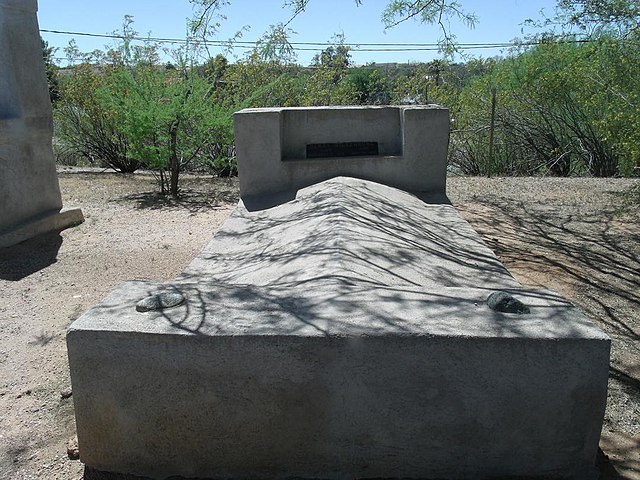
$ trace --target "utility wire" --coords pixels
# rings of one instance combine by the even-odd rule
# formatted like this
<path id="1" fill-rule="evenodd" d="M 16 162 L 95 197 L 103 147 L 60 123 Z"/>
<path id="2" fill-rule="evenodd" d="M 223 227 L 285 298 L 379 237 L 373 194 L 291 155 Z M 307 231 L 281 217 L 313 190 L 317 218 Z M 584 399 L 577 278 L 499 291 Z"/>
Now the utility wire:
<path id="1" fill-rule="evenodd" d="M 47 33 L 113 39 L 128 39 L 136 41 L 148 41 L 160 43 L 198 43 L 211 46 L 217 46 L 229 48 L 235 48 L 250 49 L 254 48 L 257 42 L 243 41 L 203 40 L 194 38 L 188 39 L 155 37 L 127 36 L 112 34 L 101 34 L 44 29 L 39 32 Z M 394 52 L 417 51 L 438 51 L 441 47 L 436 43 L 343 43 L 344 46 L 355 52 Z M 465 43 L 460 43 L 455 46 L 460 50 L 505 48 L 540 45 L 544 41 L 528 41 L 526 42 Z M 333 44 L 325 42 L 289 42 L 293 51 L 319 51 Z M 588 43 L 594 41 L 589 39 L 560 39 L 559 43 Z"/>

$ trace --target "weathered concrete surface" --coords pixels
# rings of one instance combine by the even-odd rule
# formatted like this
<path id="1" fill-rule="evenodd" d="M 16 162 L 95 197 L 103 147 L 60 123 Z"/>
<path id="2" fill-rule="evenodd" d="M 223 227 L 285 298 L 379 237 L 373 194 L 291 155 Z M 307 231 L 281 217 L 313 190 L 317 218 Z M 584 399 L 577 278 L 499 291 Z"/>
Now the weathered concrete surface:
<path id="1" fill-rule="evenodd" d="M 443 203 L 428 204 L 411 194 L 376 183 L 344 177 L 330 180 L 290 193 L 292 200 L 274 208 L 262 210 L 254 197 L 249 212 L 244 201 L 201 253 L 185 270 L 183 279 L 203 275 L 223 282 L 262 285 L 281 284 L 296 289 L 313 280 L 328 278 L 390 286 L 399 284 L 428 287 L 434 289 L 459 286 L 494 288 L 515 288 L 520 286 L 467 222 L 462 220 L 453 206 Z M 266 205 L 274 204 L 268 196 L 259 200 Z M 437 195 L 426 199 L 444 200 Z"/>
<path id="2" fill-rule="evenodd" d="M 40 233 L 64 228 L 83 222 L 82 213 L 77 209 L 67 211 L 61 216 L 62 203 L 51 144 L 52 134 L 52 124 L 51 109 L 36 14 L 37 0 L 0 0 L 0 160 L 3 166 L 0 170 L 0 247 L 8 246 Z"/>
<path id="3" fill-rule="evenodd" d="M 584 479 L 595 478 L 594 464 L 606 398 L 610 340 L 570 304 L 551 292 L 522 289 L 451 205 L 426 203 L 405 192 L 363 180 L 340 177 L 274 198 L 253 199 L 249 210 L 242 204 L 196 260 L 171 284 L 128 282 L 72 325 L 67 337 L 81 458 L 91 468 L 154 477 L 333 478 L 337 476 L 478 479 L 504 476 Z M 183 305 L 160 311 L 136 313 L 136 302 L 161 291 L 179 292 L 187 298 Z M 505 314 L 490 309 L 485 300 L 496 289 L 508 291 L 532 310 L 528 315 Z M 283 199 L 290 200 L 267 210 L 258 206 L 276 204 Z"/>
<path id="4" fill-rule="evenodd" d="M 81 210 L 76 208 L 64 209 L 49 211 L 31 218 L 27 221 L 18 225 L 14 225 L 0 232 L 0 248 L 2 248 L 17 244 L 35 236 L 49 232 L 61 231 L 67 228 L 79 225 L 85 220 Z"/>
<path id="5" fill-rule="evenodd" d="M 449 137 L 449 111 L 441 106 L 423 106 L 272 108 L 246 109 L 234 114 L 234 128 L 241 194 L 243 198 L 303 187 L 337 176 L 348 176 L 370 180 L 410 191 L 434 192 L 445 193 L 447 153 Z M 379 145 L 379 156 L 349 157 L 310 159 L 305 156 L 305 145 L 332 142 L 363 142 L 376 141 Z"/>

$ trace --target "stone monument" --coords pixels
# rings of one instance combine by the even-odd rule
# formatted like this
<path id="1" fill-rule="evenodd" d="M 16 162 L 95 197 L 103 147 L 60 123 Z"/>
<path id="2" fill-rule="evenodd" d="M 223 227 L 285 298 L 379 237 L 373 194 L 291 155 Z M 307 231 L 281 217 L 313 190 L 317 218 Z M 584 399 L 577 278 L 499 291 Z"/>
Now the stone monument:
<path id="1" fill-rule="evenodd" d="M 37 19 L 37 0 L 0 0 L 0 239 L 0 247 L 10 246 L 42 233 L 63 229 L 83 222 L 82 212 L 78 209 L 62 209 L 62 202 L 52 149 L 52 115 Z"/>
<path id="2" fill-rule="evenodd" d="M 595 462 L 606 400 L 610 340 L 576 308 L 554 292 L 523 288 L 447 201 L 445 191 L 449 114 L 444 108 L 415 106 L 243 110 L 234 117 L 242 197 L 236 210 L 199 256 L 171 283 L 127 282 L 70 326 L 67 339 L 81 459 L 92 469 L 164 479 L 176 475 L 187 478 L 391 478 L 452 479 L 543 478 L 585 480 L 597 478 Z"/>

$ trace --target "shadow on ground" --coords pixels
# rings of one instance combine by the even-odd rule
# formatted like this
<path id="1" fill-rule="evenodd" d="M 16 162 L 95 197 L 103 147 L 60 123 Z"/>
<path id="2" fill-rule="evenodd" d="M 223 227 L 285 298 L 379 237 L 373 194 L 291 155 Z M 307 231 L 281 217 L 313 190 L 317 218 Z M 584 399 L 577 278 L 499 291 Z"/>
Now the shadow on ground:
<path id="1" fill-rule="evenodd" d="M 622 221 L 619 212 L 612 206 L 603 210 L 581 205 L 543 205 L 532 200 L 520 201 L 488 195 L 475 199 L 475 203 L 458 206 L 463 215 L 479 232 L 505 265 L 523 284 L 531 286 L 545 286 L 557 290 L 584 310 L 612 339 L 612 347 L 607 410 L 604 431 L 630 438 L 631 446 L 625 456 L 618 458 L 624 464 L 625 476 L 604 478 L 640 478 L 640 362 L 640 319 L 637 313 L 640 309 L 640 230 L 636 221 Z M 617 460 L 608 446 L 603 444 L 606 453 L 612 454 L 612 463 L 603 463 L 607 468 L 612 469 Z"/>
<path id="2" fill-rule="evenodd" d="M 122 201 L 133 202 L 136 208 L 157 210 L 162 209 L 179 209 L 194 213 L 208 210 L 219 207 L 237 203 L 239 198 L 237 180 L 233 179 L 213 178 L 208 177 L 200 178 L 186 178 L 181 181 L 181 188 L 178 196 L 164 195 L 158 191 L 137 192 L 125 194 L 114 201 Z"/>
<path id="3" fill-rule="evenodd" d="M 38 236 L 11 247 L 0 249 L 0 280 L 14 281 L 18 281 L 43 269 L 56 262 L 58 253 L 63 241 L 62 237 L 59 232 L 53 232 Z"/>

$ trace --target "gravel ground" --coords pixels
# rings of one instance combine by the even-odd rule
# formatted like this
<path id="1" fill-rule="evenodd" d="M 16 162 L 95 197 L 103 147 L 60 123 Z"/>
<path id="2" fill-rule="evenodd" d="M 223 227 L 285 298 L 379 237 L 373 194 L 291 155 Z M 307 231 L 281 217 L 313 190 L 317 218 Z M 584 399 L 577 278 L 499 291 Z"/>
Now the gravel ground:
<path id="1" fill-rule="evenodd" d="M 228 216 L 238 198 L 237 181 L 194 177 L 183 178 L 183 197 L 178 201 L 157 196 L 153 176 L 146 174 L 125 175 L 64 169 L 59 176 L 65 205 L 82 207 L 87 222 L 76 228 L 37 238 L 0 252 L 0 426 L 0 479 L 82 479 L 85 473 L 81 462 L 67 458 L 67 441 L 75 435 L 72 400 L 61 395 L 70 386 L 64 337 L 69 324 L 123 281 L 131 279 L 165 280 L 175 277 L 199 251 Z M 496 179 L 451 177 L 447 186 L 451 200 L 521 283 L 527 286 L 544 286 L 557 290 L 586 311 L 613 340 L 608 405 L 601 445 L 609 459 L 602 457 L 603 478 L 640 479 L 640 314 L 640 253 L 639 200 L 624 206 L 622 193 L 640 184 L 637 180 L 607 179 L 554 179 L 538 178 Z"/>

